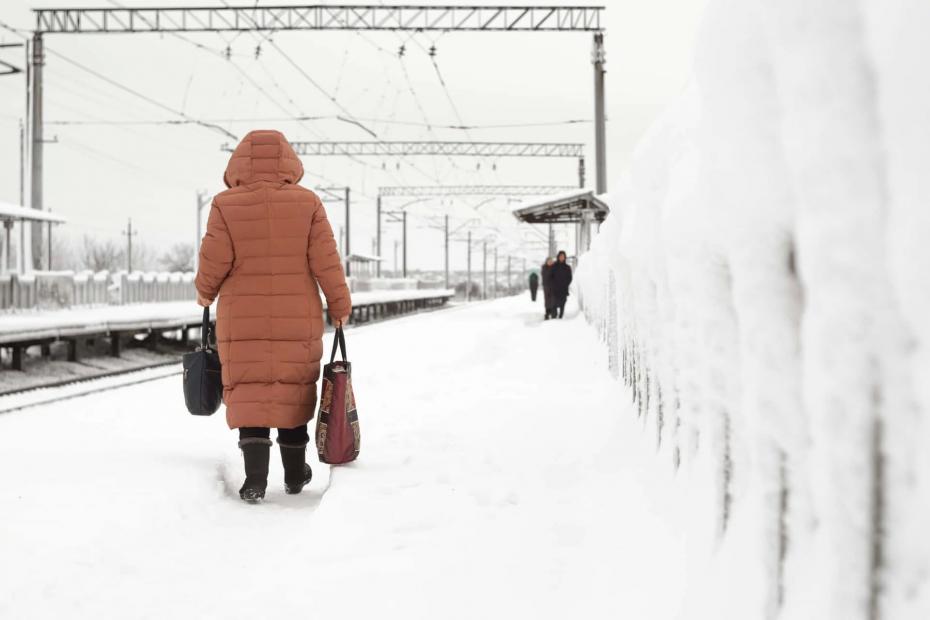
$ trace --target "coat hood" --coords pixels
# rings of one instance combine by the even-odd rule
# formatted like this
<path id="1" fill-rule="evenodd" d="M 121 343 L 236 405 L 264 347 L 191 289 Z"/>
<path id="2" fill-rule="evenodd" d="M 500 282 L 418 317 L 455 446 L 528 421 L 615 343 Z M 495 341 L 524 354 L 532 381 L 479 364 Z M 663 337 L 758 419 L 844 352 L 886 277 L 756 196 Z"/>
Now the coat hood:
<path id="1" fill-rule="evenodd" d="M 275 130 L 256 130 L 248 133 L 234 150 L 227 166 L 223 180 L 228 188 L 264 180 L 268 181 L 295 184 L 303 177 L 302 163 L 282 133 Z"/>

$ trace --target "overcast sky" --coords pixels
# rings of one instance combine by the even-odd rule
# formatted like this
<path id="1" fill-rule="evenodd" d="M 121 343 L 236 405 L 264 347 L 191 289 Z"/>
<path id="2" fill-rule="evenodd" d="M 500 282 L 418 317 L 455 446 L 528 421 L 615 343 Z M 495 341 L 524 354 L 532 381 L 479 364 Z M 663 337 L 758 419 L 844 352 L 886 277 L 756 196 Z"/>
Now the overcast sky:
<path id="1" fill-rule="evenodd" d="M 593 103 L 592 36 L 587 33 L 422 33 L 279 32 L 269 33 L 157 35 L 50 35 L 45 85 L 46 135 L 59 141 L 46 147 L 45 205 L 69 218 L 68 235 L 118 238 L 129 216 L 145 242 L 158 248 L 193 239 L 195 190 L 220 191 L 227 155 L 219 149 L 230 138 L 217 131 L 194 125 L 137 124 L 177 120 L 179 116 L 120 89 L 66 62 L 68 58 L 189 117 L 212 120 L 237 137 L 257 128 L 278 128 L 292 140 L 366 140 L 371 136 L 359 128 L 331 117 L 347 112 L 360 119 L 383 140 L 420 140 L 569 141 L 586 143 L 589 183 L 593 183 Z M 702 0 L 622 0 L 609 2 L 606 10 L 608 166 L 611 181 L 623 174 L 636 141 L 683 86 L 689 73 L 691 45 L 703 4 Z M 353 189 L 352 246 L 354 251 L 371 252 L 375 226 L 374 197 L 379 186 L 451 184 L 577 184 L 577 162 L 569 159 L 395 159 L 304 158 L 306 186 L 348 185 Z M 411 204 L 410 265 L 419 268 L 441 268 L 441 232 L 429 228 L 433 217 L 449 213 L 458 224 L 476 216 L 502 229 L 511 244 L 524 235 L 511 224 L 513 203 L 467 198 Z M 21 75 L 0 77 L 0 201 L 19 202 L 19 120 L 24 115 L 24 79 Z M 30 9 L 40 6 L 112 6 L 117 2 L 3 0 L 0 21 L 29 30 L 34 24 Z M 204 6 L 211 0 L 124 0 L 122 6 Z M 387 224 L 383 251 L 390 264 L 398 226 Z M 23 50 L 2 49 L 0 59 L 22 66 Z M 465 244 L 454 244 L 453 268 L 464 268 Z M 340 204 L 327 205 L 335 228 L 344 222 Z M 536 126 L 459 129 L 442 128 L 451 124 Z M 0 30 L 1 42 L 18 42 L 16 35 Z M 293 116 L 325 116 L 320 120 L 296 122 Z M 399 207 L 407 201 L 396 197 L 386 207 Z M 435 68 L 427 50 L 435 45 Z M 566 0 L 562 4 L 592 4 Z"/>

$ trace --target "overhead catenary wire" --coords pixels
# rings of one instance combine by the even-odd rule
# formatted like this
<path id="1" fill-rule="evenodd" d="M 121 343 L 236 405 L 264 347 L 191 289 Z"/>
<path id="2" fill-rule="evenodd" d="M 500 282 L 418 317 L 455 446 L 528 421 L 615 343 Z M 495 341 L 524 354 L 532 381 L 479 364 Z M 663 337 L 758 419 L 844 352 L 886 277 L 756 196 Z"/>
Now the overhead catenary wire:
<path id="1" fill-rule="evenodd" d="M 196 124 L 215 131 L 219 131 L 234 139 L 238 139 L 234 134 L 213 123 L 205 122 L 194 118 L 130 87 L 126 86 L 115 80 L 61 54 L 46 46 L 44 52 L 57 57 L 82 70 L 110 84 L 115 87 L 128 93 L 153 105 Z M 27 39 L 26 33 L 27 31 L 10 26 L 4 22 L 0 21 L 0 26 L 24 39 Z"/>
<path id="2" fill-rule="evenodd" d="M 271 121 L 278 122 L 296 121 L 309 130 L 313 135 L 322 140 L 329 140 L 329 136 L 321 131 L 306 125 L 305 120 L 318 120 L 333 119 L 352 124 L 357 126 L 358 121 L 347 119 L 342 115 L 307 116 L 301 113 L 300 107 L 274 77 L 263 60 L 258 59 L 262 66 L 266 76 L 276 88 L 299 113 L 292 113 L 249 74 L 244 68 L 227 56 L 221 54 L 222 58 L 227 62 L 259 93 L 287 116 L 273 119 L 249 119 L 242 122 L 260 122 Z M 328 177 L 324 174 L 306 171 L 308 175 L 318 178 L 324 183 L 330 185 L 341 185 L 341 183 Z M 147 124 L 187 124 L 189 121 L 180 121 L 176 119 L 167 119 L 163 121 L 152 121 Z M 365 167 L 376 168 L 372 164 L 356 157 L 350 157 L 351 160 Z M 215 53 L 211 48 L 197 44 L 198 49 Z M 369 199 L 375 198 L 361 190 L 358 194 Z M 217 119 L 217 123 L 228 123 L 233 119 Z M 193 43 L 189 38 L 181 37 L 184 42 Z M 272 42 L 269 35 L 265 40 Z M 282 54 L 292 61 L 282 50 Z M 394 180 L 398 181 L 397 177 L 391 175 Z"/>
<path id="3" fill-rule="evenodd" d="M 425 50 L 418 40 L 414 42 L 427 54 L 433 67 L 438 80 L 441 86 L 452 111 L 460 125 L 465 126 L 464 120 L 447 84 L 436 59 L 436 42 L 439 39 L 431 41 L 431 46 L 429 50 Z M 499 177 L 495 165 L 492 168 L 494 179 L 499 182 Z M 470 140 L 474 140 L 470 129 L 465 129 L 466 137 Z"/>
<path id="4" fill-rule="evenodd" d="M 337 104 L 344 113 L 343 115 L 336 115 L 334 119 L 347 123 L 352 124 L 370 133 L 370 130 L 352 116 L 348 110 L 339 104 L 334 95 L 331 95 L 324 89 L 305 71 L 271 38 L 273 31 L 266 34 L 261 31 L 249 31 L 259 46 L 264 42 L 269 44 L 273 48 L 290 64 L 295 68 L 318 90 L 331 101 Z M 256 54 L 256 58 L 261 63 L 266 75 L 291 104 L 300 114 L 301 108 L 276 80 L 262 60 Z M 323 140 L 329 140 L 328 136 L 318 130 L 309 127 L 302 123 L 311 133 Z M 351 156 L 351 160 L 365 167 L 376 168 L 371 163 Z M 240 66 L 233 62 L 239 72 L 249 79 L 253 85 L 259 88 Z M 227 0 L 221 0 L 226 7 L 231 6 Z M 283 107 L 275 102 L 282 111 L 289 113 Z M 227 53 L 231 42 L 227 40 Z M 339 185 L 334 181 L 328 181 L 332 184 Z M 392 178 L 396 181 L 397 177 L 392 174 Z M 229 61 L 229 53 L 225 56 Z M 255 5 L 257 8 L 258 0 Z"/>
<path id="5" fill-rule="evenodd" d="M 116 88 L 128 93 L 157 107 L 182 118 L 192 124 L 198 125 L 211 130 L 219 132 L 233 139 L 238 140 L 236 135 L 217 124 L 191 117 L 182 111 L 173 108 L 115 80 L 66 56 L 46 47 L 45 52 L 54 56 L 92 75 Z"/>
<path id="6" fill-rule="evenodd" d="M 354 124 L 377 140 L 381 140 L 381 137 L 358 118 L 315 80 L 306 70 L 289 55 L 274 41 L 270 41 L 270 45 L 299 73 L 316 89 L 328 99 L 343 113 L 339 116 L 343 120 Z M 439 173 L 434 177 L 430 177 L 428 173 L 419 168 L 416 164 L 411 163 L 410 167 L 419 173 L 437 183 L 441 183 L 441 179 Z"/>
<path id="7" fill-rule="evenodd" d="M 229 62 L 242 78 L 249 82 L 255 90 L 286 114 L 291 114 L 284 106 L 268 93 L 266 89 L 256 82 L 254 78 L 237 63 L 231 60 L 231 55 L 220 52 L 177 33 L 172 33 L 177 38 L 201 50 L 218 56 Z M 267 69 L 263 66 L 267 75 L 272 83 L 299 112 L 299 107 L 274 78 Z M 308 175 L 315 177 L 328 184 L 337 184 L 337 182 L 323 174 L 307 171 Z M 311 133 L 321 139 L 329 139 L 326 135 L 312 127 L 306 126 Z M 227 45 L 227 52 L 235 36 L 232 40 L 224 38 L 221 33 L 217 33 Z M 186 124 L 198 124 L 196 119 L 185 119 Z M 239 141 L 231 131 L 223 130 L 235 140 Z M 120 7 L 120 3 L 113 0 L 108 0 L 112 5 Z"/>

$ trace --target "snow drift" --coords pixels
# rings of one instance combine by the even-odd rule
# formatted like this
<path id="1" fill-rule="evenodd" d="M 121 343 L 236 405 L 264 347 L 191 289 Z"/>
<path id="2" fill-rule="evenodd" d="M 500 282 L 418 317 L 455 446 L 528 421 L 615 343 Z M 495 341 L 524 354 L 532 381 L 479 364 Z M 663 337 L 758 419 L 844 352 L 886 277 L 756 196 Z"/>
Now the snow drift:
<path id="1" fill-rule="evenodd" d="M 823 0 L 819 2 L 711 0 L 698 38 L 691 84 L 638 148 L 633 168 L 612 196 L 612 214 L 579 264 L 576 286 L 589 321 L 597 326 L 607 344 L 610 368 L 628 384 L 662 462 L 677 469 L 683 509 L 694 511 L 693 617 L 860 619 L 930 618 L 930 449 L 930 327 L 930 81 L 923 65 L 930 52 L 930 4 L 919 0 Z"/>

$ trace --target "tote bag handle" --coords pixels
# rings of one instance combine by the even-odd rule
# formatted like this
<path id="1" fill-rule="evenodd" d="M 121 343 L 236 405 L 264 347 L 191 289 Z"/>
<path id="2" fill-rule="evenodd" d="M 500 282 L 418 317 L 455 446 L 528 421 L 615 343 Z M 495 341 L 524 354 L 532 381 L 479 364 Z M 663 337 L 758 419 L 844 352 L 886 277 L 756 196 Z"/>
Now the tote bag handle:
<path id="1" fill-rule="evenodd" d="M 203 313 L 201 335 L 201 349 L 204 350 L 209 349 L 209 334 L 211 330 L 210 321 L 210 311 L 209 306 L 203 308 Z"/>
<path id="2" fill-rule="evenodd" d="M 337 327 L 335 331 L 333 346 L 331 356 L 330 364 L 334 363 L 336 356 L 337 348 L 340 350 L 343 362 L 347 361 L 346 347 L 345 342 L 343 327 Z"/>

